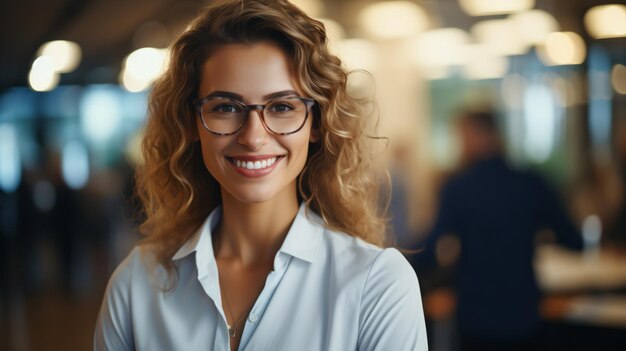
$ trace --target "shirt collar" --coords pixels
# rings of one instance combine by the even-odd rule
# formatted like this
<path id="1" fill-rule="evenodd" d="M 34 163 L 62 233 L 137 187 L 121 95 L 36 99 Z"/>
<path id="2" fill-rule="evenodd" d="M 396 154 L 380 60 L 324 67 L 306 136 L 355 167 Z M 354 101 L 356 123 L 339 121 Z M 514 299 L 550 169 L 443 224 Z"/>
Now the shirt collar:
<path id="1" fill-rule="evenodd" d="M 313 263 L 324 230 L 323 221 L 320 217 L 308 208 L 305 203 L 302 203 L 294 220 L 277 255 L 283 253 L 308 262 Z M 174 260 L 179 260 L 195 252 L 202 257 L 206 257 L 210 260 L 214 260 L 214 253 L 212 245 L 212 231 L 217 225 L 221 219 L 222 215 L 222 208 L 219 206 L 213 210 L 203 224 L 181 247 L 172 258 Z"/>
<path id="2" fill-rule="evenodd" d="M 172 258 L 172 260 L 179 260 L 189 255 L 194 252 L 199 252 L 205 256 L 214 257 L 212 242 L 212 231 L 217 225 L 221 219 L 222 213 L 221 206 L 217 206 L 210 214 L 205 221 L 199 228 L 194 235 L 191 236 L 181 247 Z M 210 254 L 211 255 L 205 255 L 205 253 Z"/>
<path id="3" fill-rule="evenodd" d="M 294 257 L 308 262 L 313 263 L 315 258 L 317 249 L 324 231 L 323 221 L 320 217 L 311 211 L 305 203 L 302 203 L 296 216 L 281 247 L 279 251 Z"/>

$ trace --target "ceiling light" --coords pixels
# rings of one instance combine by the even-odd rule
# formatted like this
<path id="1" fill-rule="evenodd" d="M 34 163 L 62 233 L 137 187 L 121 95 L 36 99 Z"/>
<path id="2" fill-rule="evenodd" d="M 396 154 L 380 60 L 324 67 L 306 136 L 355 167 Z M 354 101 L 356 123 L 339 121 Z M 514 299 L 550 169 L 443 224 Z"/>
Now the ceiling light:
<path id="1" fill-rule="evenodd" d="M 457 28 L 441 28 L 428 31 L 421 34 L 411 41 L 407 42 L 407 51 L 417 65 L 424 67 L 441 67 L 464 64 L 467 59 L 466 47 L 469 41 L 469 35 L 464 30 Z"/>
<path id="2" fill-rule="evenodd" d="M 131 72 L 135 76 L 140 78 L 149 79 L 153 78 L 163 71 L 166 55 L 166 49 L 160 49 L 147 47 L 145 48 L 141 48 L 134 51 L 128 55 L 125 61 L 125 68 Z"/>
<path id="3" fill-rule="evenodd" d="M 582 38 L 577 34 L 573 32 L 555 32 L 548 35 L 543 43 L 538 48 L 539 57 L 543 63 L 549 66 L 564 65 L 570 65 L 581 64 L 586 59 L 586 47 Z"/>
<path id="4" fill-rule="evenodd" d="M 558 22 L 551 14 L 543 10 L 533 9 L 534 10 L 525 11 L 513 14 L 509 18 L 519 38 L 526 42 L 527 45 L 536 45 L 541 44 L 550 33 L 559 31 L 560 29 Z"/>
<path id="5" fill-rule="evenodd" d="M 38 51 L 38 56 L 49 56 L 53 61 L 55 70 L 60 73 L 65 73 L 73 71 L 78 65 L 81 59 L 82 53 L 79 45 L 71 41 L 59 40 L 55 40 L 43 44 Z"/>
<path id="6" fill-rule="evenodd" d="M 615 5 L 607 5 L 595 6 L 588 10 L 584 17 L 584 22 L 587 30 L 591 36 L 598 39 L 605 38 L 623 37 L 626 36 L 626 6 L 614 4 Z"/>
<path id="7" fill-rule="evenodd" d="M 59 84 L 59 75 L 55 68 L 55 64 L 52 58 L 48 56 L 39 56 L 33 63 L 30 71 L 28 77 L 29 84 L 33 90 L 41 92 L 53 90 Z"/>
<path id="8" fill-rule="evenodd" d="M 533 0 L 459 0 L 459 4 L 464 11 L 471 16 L 483 16 L 505 14 L 517 12 L 533 8 L 535 1 Z"/>
<path id="9" fill-rule="evenodd" d="M 147 47 L 138 49 L 129 54 L 125 60 L 123 70 L 120 77 L 121 82 L 128 91 L 137 92 L 147 89 L 163 72 L 167 64 L 167 49 L 160 49 Z"/>
<path id="10" fill-rule="evenodd" d="M 139 78 L 135 77 L 128 69 L 124 69 L 120 72 L 119 81 L 126 90 L 133 93 L 140 92 L 145 90 L 149 88 L 152 81 Z"/>
<path id="11" fill-rule="evenodd" d="M 386 1 L 372 4 L 366 7 L 360 14 L 360 22 L 367 32 L 376 37 L 384 39 L 396 38 L 400 38 L 418 34 L 427 28 L 428 22 L 428 16 L 422 8 L 413 2 L 407 1 Z"/>
<path id="12" fill-rule="evenodd" d="M 484 44 L 493 54 L 506 56 L 515 55 L 521 55 L 526 53 L 529 49 L 527 42 L 520 37 L 512 21 L 508 19 L 497 19 L 495 20 L 487 20 L 481 21 L 472 26 L 471 33 L 478 42 Z"/>

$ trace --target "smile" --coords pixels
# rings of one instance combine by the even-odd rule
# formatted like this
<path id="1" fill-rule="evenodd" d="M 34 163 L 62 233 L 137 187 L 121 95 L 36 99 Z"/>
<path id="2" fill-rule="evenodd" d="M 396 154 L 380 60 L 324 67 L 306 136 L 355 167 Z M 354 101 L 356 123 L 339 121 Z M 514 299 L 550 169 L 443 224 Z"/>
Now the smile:
<path id="1" fill-rule="evenodd" d="M 253 170 L 259 169 L 263 169 L 271 166 L 276 162 L 277 158 L 278 157 L 272 157 L 270 158 L 261 160 L 249 161 L 236 159 L 232 159 L 234 164 L 238 167 L 241 168 Z"/>

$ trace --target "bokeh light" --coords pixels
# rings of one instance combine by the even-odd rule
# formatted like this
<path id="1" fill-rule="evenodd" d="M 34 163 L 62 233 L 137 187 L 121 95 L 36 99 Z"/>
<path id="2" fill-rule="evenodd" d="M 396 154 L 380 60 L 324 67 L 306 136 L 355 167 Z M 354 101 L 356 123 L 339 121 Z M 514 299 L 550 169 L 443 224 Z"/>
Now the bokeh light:
<path id="1" fill-rule="evenodd" d="M 459 0 L 459 4 L 464 11 L 471 16 L 485 16 L 505 14 L 526 10 L 533 8 L 535 1 L 533 0 Z"/>
<path id="2" fill-rule="evenodd" d="M 613 88 L 618 93 L 623 95 L 626 94 L 626 66 L 621 64 L 617 64 L 613 66 L 611 73 L 611 80 Z"/>
<path id="3" fill-rule="evenodd" d="M 560 26 L 556 19 L 549 13 L 545 11 L 537 9 L 524 11 L 511 15 L 509 18 L 515 31 L 517 37 L 526 42 L 527 45 L 536 45 L 541 44 L 550 33 L 560 31 Z"/>
<path id="4" fill-rule="evenodd" d="M 370 34 L 375 37 L 383 39 L 401 38 L 415 35 L 425 30 L 428 26 L 429 21 L 426 12 L 418 5 L 409 1 L 387 1 L 385 2 L 377 2 L 367 6 L 360 14 L 360 22 L 363 28 Z"/>
<path id="5" fill-rule="evenodd" d="M 0 189 L 8 193 L 15 191 L 19 185 L 21 177 L 21 167 L 20 156 L 17 137 L 15 128 L 11 125 L 7 124 L 0 124 Z"/>
<path id="6" fill-rule="evenodd" d="M 58 73 L 55 68 L 55 64 L 52 58 L 48 56 L 39 56 L 33 63 L 30 71 L 28 77 L 29 84 L 33 90 L 43 92 L 53 90 L 58 85 L 60 78 Z"/>
<path id="7" fill-rule="evenodd" d="M 586 59 L 586 47 L 582 38 L 577 34 L 573 32 L 555 32 L 548 35 L 542 45 L 538 47 L 538 51 L 539 57 L 543 63 L 549 66 L 564 65 L 572 65 L 581 64 Z"/>
<path id="8" fill-rule="evenodd" d="M 483 43 L 493 54 L 500 55 L 519 55 L 527 53 L 529 49 L 527 41 L 523 39 L 512 21 L 508 19 L 494 19 L 481 21 L 475 24 L 470 31 L 473 36 L 479 43 Z"/>
<path id="9" fill-rule="evenodd" d="M 56 40 L 45 43 L 41 46 L 38 52 L 38 56 L 47 56 L 51 58 L 54 64 L 54 70 L 60 73 L 66 73 L 75 70 L 79 64 L 82 56 L 81 48 L 77 43 L 64 40 Z"/>
<path id="10" fill-rule="evenodd" d="M 131 92 L 138 92 L 146 89 L 162 74 L 166 67 L 167 63 L 167 49 L 162 49 L 146 47 L 135 50 L 127 56 L 124 62 L 124 67 L 121 73 L 121 82 L 126 89 Z"/>
<path id="11" fill-rule="evenodd" d="M 622 37 L 626 36 L 626 5 L 620 4 L 614 4 L 608 5 L 595 6 L 588 10 L 584 17 L 584 23 L 587 30 L 591 36 L 598 39 L 607 38 Z"/>
<path id="12" fill-rule="evenodd" d="M 62 151 L 62 157 L 61 161 L 62 175 L 65 183 L 72 189 L 78 190 L 84 187 L 89 178 L 89 160 L 87 148 L 84 143 L 76 140 L 72 140 L 65 144 Z"/>
<path id="13" fill-rule="evenodd" d="M 117 91 L 114 87 L 106 86 L 93 86 L 85 90 L 80 106 L 81 127 L 85 136 L 90 140 L 96 143 L 100 143 L 105 142 L 114 136 L 121 123 L 122 109 Z"/>

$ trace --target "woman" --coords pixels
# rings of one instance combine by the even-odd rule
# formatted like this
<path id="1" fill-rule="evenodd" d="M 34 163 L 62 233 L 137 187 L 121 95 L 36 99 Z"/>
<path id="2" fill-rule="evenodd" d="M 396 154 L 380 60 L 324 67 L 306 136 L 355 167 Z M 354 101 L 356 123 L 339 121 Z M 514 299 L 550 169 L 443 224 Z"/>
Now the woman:
<path id="1" fill-rule="evenodd" d="M 328 52 L 324 27 L 286 1 L 240 1 L 215 6 L 199 17 L 173 45 L 169 69 L 156 84 L 150 99 L 149 118 L 143 145 L 145 164 L 138 172 L 137 179 L 147 218 L 141 229 L 148 236 L 115 271 L 108 286 L 96 328 L 95 350 L 426 350 L 426 334 L 417 279 L 410 266 L 396 249 L 380 249 L 386 225 L 376 211 L 376 179 L 371 175 L 365 155 L 364 121 L 359 111 L 359 103 L 346 94 L 346 76 L 337 58 Z"/>

